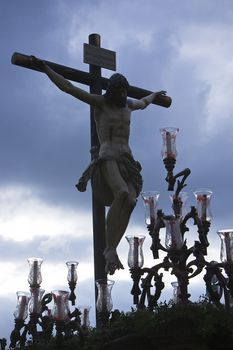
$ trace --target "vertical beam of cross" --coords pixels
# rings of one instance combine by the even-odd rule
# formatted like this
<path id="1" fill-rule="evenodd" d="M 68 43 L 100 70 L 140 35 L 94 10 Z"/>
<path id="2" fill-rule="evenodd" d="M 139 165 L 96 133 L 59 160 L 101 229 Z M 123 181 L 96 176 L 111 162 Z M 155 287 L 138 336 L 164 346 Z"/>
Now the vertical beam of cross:
<path id="1" fill-rule="evenodd" d="M 106 279 L 107 277 L 105 270 L 105 260 L 103 254 L 105 247 L 105 209 L 104 205 L 99 202 L 97 198 L 93 194 L 93 190 L 92 192 L 93 234 L 94 260 L 94 275 L 95 281 L 99 279 Z M 90 85 L 90 93 L 97 94 L 102 94 L 101 75 L 101 68 L 90 63 L 89 68 L 89 73 L 96 78 L 94 83 Z M 94 108 L 91 105 L 90 110 L 91 136 L 91 149 L 92 159 L 94 158 L 99 147 L 99 142 L 94 118 L 95 112 Z M 97 34 L 91 34 L 89 37 L 89 44 L 100 48 L 100 36 Z M 95 286 L 95 296 L 97 300 L 97 290 Z"/>

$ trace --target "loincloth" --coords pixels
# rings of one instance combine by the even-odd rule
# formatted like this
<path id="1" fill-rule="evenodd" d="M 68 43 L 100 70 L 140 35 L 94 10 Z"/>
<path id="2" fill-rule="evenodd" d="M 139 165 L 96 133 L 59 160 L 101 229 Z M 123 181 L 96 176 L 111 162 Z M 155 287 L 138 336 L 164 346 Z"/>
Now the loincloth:
<path id="1" fill-rule="evenodd" d="M 111 190 L 105 180 L 101 170 L 101 164 L 108 160 L 114 160 L 117 162 L 121 176 L 125 181 L 126 183 L 130 182 L 133 186 L 136 192 L 137 198 L 142 189 L 143 180 L 140 172 L 142 168 L 139 162 L 134 160 L 134 158 L 129 153 L 124 153 L 117 158 L 111 157 L 105 158 L 101 158 L 94 159 L 83 173 L 76 185 L 77 189 L 82 192 L 86 191 L 87 184 L 90 179 L 94 195 L 106 206 L 110 206 L 113 200 L 113 194 Z"/>

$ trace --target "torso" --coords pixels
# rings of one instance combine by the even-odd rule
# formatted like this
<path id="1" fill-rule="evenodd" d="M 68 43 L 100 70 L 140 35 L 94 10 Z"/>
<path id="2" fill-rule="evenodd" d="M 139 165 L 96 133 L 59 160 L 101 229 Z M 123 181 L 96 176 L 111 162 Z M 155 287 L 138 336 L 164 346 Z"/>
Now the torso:
<path id="1" fill-rule="evenodd" d="M 132 154 L 128 143 L 129 139 L 130 127 L 130 119 L 131 111 L 127 106 L 122 108 L 116 107 L 109 107 L 106 103 L 100 108 L 96 108 L 95 112 L 95 116 L 96 126 L 100 144 L 99 156 L 104 158 L 111 157 L 117 158 L 123 153 L 127 153 Z"/>

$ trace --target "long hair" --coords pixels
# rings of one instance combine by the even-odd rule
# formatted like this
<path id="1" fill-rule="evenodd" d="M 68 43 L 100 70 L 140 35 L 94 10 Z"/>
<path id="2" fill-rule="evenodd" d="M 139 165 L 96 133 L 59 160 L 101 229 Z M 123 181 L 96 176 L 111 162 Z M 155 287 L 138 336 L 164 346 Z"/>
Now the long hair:
<path id="1" fill-rule="evenodd" d="M 127 80 L 123 75 L 119 73 L 114 73 L 110 78 L 108 82 L 108 86 L 106 90 L 106 92 L 104 96 L 108 104 L 112 105 L 113 103 L 114 105 L 114 90 L 122 87 L 126 89 L 128 94 L 129 84 Z"/>

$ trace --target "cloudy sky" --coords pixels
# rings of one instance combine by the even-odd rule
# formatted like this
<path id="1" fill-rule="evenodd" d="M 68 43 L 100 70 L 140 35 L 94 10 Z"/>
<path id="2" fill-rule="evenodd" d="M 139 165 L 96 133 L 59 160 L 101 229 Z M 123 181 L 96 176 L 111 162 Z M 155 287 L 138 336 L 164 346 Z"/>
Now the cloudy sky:
<path id="1" fill-rule="evenodd" d="M 219 260 L 219 239 L 216 234 L 217 229 L 232 227 L 232 182 L 233 106 L 231 102 L 233 94 L 233 2 L 229 0 L 151 0 L 139 1 L 89 0 L 23 1 L 1 0 L 0 5 L 0 41 L 1 45 L 0 66 L 1 75 L 0 182 L 0 337 L 8 337 L 13 325 L 13 313 L 16 303 L 16 290 L 28 290 L 27 276 L 28 270 L 27 258 L 33 256 L 42 257 L 43 288 L 49 291 L 53 289 L 67 289 L 65 261 L 73 259 L 79 261 L 77 294 L 78 304 L 92 305 L 92 321 L 94 317 L 93 304 L 94 296 L 91 199 L 90 187 L 86 193 L 78 193 L 74 186 L 83 169 L 88 165 L 90 157 L 89 107 L 58 90 L 44 74 L 12 65 L 11 56 L 16 51 L 82 70 L 88 72 L 88 65 L 83 63 L 83 43 L 88 42 L 88 34 L 100 33 L 102 47 L 117 52 L 117 71 L 125 75 L 131 84 L 153 91 L 166 90 L 174 101 L 169 109 L 153 105 L 132 115 L 131 138 L 130 144 L 136 159 L 140 160 L 143 168 L 144 190 L 158 190 L 160 194 L 160 206 L 167 214 L 171 213 L 169 196 L 164 179 L 166 175 L 161 156 L 161 139 L 159 128 L 163 126 L 177 126 L 180 130 L 177 140 L 178 158 L 176 168 L 177 172 L 189 166 L 192 170 L 187 189 L 189 195 L 188 206 L 195 204 L 193 190 L 204 186 L 213 190 L 213 222 L 209 237 L 211 245 L 209 259 Z M 123 239 L 118 250 L 126 270 L 114 274 L 115 285 L 113 291 L 114 308 L 129 310 L 132 305 L 130 293 L 131 284 L 127 266 L 128 243 Z M 143 205 L 139 199 L 126 234 L 146 234 Z M 198 297 L 204 290 L 200 278 L 191 282 L 194 296 Z M 151 266 L 150 240 L 147 236 L 145 243 L 145 265 Z M 170 280 L 167 276 L 168 284 L 162 298 L 171 298 Z M 109 77 L 113 72 L 102 69 L 102 76 Z"/>

